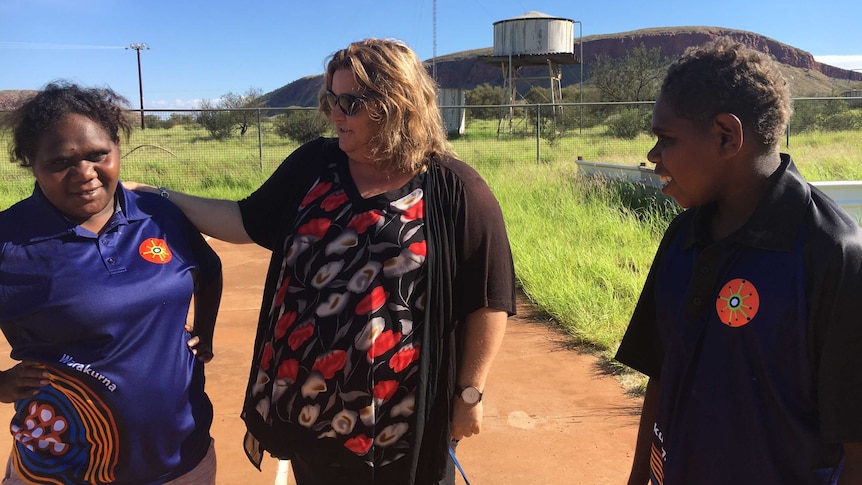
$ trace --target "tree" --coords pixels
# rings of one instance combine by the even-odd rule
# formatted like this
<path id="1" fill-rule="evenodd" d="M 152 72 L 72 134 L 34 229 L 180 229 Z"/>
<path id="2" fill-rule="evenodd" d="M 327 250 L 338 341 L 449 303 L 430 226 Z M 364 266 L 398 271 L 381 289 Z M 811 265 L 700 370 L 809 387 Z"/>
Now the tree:
<path id="1" fill-rule="evenodd" d="M 599 90 L 601 97 L 601 101 L 616 102 L 639 101 L 648 101 L 653 100 L 657 97 L 669 60 L 662 57 L 660 47 L 655 47 L 648 50 L 642 42 L 639 46 L 629 51 L 624 58 L 615 59 L 603 54 L 596 56 L 589 83 Z"/>
<path id="2" fill-rule="evenodd" d="M 235 126 L 239 128 L 240 132 L 240 136 L 244 136 L 249 127 L 257 123 L 257 111 L 252 108 L 263 108 L 264 103 L 262 90 L 255 88 L 249 88 L 245 94 L 240 95 L 229 92 L 221 97 L 220 108 L 232 110 L 232 116 Z"/>
<path id="3" fill-rule="evenodd" d="M 465 96 L 466 104 L 473 106 L 491 106 L 488 108 L 471 108 L 471 113 L 474 118 L 479 119 L 496 119 L 500 117 L 500 105 L 504 103 L 504 95 L 502 87 L 497 86 L 493 86 L 487 83 L 483 83 L 470 90 L 466 91 Z"/>
<path id="4" fill-rule="evenodd" d="M 230 112 L 213 105 L 210 101 L 204 100 L 201 104 L 201 110 L 197 117 L 197 122 L 203 126 L 215 140 L 222 140 L 230 137 L 234 126 L 234 121 Z"/>
<path id="5" fill-rule="evenodd" d="M 251 126 L 257 123 L 257 110 L 253 109 L 263 107 L 262 91 L 255 88 L 249 88 L 245 95 L 239 95 L 229 92 L 215 100 L 204 100 L 201 104 L 202 109 L 197 118 L 198 123 L 205 127 L 214 139 L 221 140 L 230 137 L 234 129 L 238 128 L 242 137 Z"/>

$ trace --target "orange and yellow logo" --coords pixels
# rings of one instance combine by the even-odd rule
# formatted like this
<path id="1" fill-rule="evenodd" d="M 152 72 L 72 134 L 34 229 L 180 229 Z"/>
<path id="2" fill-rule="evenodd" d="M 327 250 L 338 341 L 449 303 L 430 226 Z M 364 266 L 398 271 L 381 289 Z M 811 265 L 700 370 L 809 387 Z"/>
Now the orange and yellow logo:
<path id="1" fill-rule="evenodd" d="M 143 259 L 149 262 L 157 264 L 167 264 L 172 258 L 172 254 L 167 244 L 163 239 L 153 238 L 149 238 L 142 243 L 139 247 L 139 253 Z"/>
<path id="2" fill-rule="evenodd" d="M 749 323 L 754 317 L 758 311 L 759 307 L 759 295 L 755 287 L 751 282 L 741 278 L 737 278 L 730 281 L 725 284 L 720 292 L 716 302 L 716 310 L 721 321 L 727 325 L 733 327 L 740 327 Z"/>

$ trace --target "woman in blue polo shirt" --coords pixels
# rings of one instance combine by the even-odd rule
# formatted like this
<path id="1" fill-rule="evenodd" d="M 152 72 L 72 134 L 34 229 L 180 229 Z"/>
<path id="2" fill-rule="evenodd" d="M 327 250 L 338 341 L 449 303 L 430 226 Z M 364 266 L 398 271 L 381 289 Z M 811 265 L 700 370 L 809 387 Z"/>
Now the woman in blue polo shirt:
<path id="1" fill-rule="evenodd" d="M 213 408 L 204 390 L 204 362 L 211 358 L 212 335 L 221 293 L 221 266 L 218 257 L 177 208 L 157 195 L 126 192 L 118 180 L 120 164 L 119 131 L 129 135 L 130 126 L 120 106 L 126 101 L 109 89 L 85 89 L 72 84 L 52 83 L 8 117 L 13 134 L 11 160 L 33 171 L 36 184 L 32 195 L 0 213 L 0 326 L 12 348 L 11 357 L 22 362 L 0 374 L 0 402 L 14 402 L 16 412 L 10 427 L 15 442 L 2 483 L 163 484 L 182 478 L 183 483 L 214 483 L 215 457 L 209 432 Z M 193 337 L 185 326 L 192 297 L 195 303 Z"/>

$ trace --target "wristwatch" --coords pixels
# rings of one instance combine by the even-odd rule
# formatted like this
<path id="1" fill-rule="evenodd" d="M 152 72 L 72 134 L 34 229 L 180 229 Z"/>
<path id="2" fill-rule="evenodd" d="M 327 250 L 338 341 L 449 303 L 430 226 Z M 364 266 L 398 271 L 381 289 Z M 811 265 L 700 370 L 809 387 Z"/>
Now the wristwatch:
<path id="1" fill-rule="evenodd" d="M 457 395 L 467 404 L 473 405 L 481 401 L 484 394 L 478 390 L 475 386 L 457 386 Z"/>

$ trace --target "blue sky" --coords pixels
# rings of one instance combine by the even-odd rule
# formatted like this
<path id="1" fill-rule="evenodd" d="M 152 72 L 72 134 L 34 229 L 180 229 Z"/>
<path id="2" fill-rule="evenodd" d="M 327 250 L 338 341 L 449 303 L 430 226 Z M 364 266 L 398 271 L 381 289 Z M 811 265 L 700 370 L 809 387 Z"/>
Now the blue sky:
<path id="1" fill-rule="evenodd" d="M 136 51 L 124 48 L 133 43 L 147 43 L 149 50 L 140 51 L 145 108 L 192 108 L 202 99 L 213 100 L 228 92 L 243 94 L 253 87 L 267 93 L 301 77 L 322 73 L 325 57 L 355 40 L 370 37 L 389 37 L 404 40 L 422 58 L 493 46 L 493 23 L 534 11 L 578 21 L 584 36 L 615 33 L 654 27 L 683 26 L 715 26 L 751 31 L 810 52 L 820 61 L 850 69 L 862 69 L 862 29 L 858 24 L 859 0 L 835 0 L 825 3 L 796 0 L 727 0 L 717 3 L 676 0 L 649 2 L 630 0 L 580 2 L 548 0 L 436 0 L 436 51 L 433 0 L 318 1 L 298 0 L 171 0 L 0 0 L 0 89 L 37 89 L 60 77 L 88 85 L 109 86 L 129 99 L 133 107 L 140 107 Z"/>

